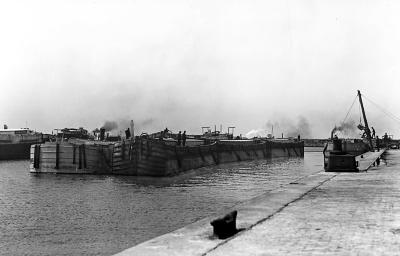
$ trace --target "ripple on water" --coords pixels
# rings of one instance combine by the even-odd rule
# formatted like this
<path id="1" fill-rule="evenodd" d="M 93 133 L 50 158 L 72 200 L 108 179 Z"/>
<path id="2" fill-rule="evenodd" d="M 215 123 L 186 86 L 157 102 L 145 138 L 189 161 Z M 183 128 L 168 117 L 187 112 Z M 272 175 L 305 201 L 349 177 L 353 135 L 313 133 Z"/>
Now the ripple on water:
<path id="1" fill-rule="evenodd" d="M 34 255 L 69 255 L 74 254 L 109 255 L 151 238 L 176 229 L 204 217 L 215 214 L 239 202 L 250 198 L 309 174 L 322 170 L 322 154 L 318 152 L 307 152 L 304 158 L 287 158 L 227 164 L 221 166 L 207 167 L 172 178 L 154 178 L 111 176 L 51 175 L 37 175 L 29 174 L 29 161 L 10 161 L 0 162 L 0 254 L 9 255 L 29 254 Z"/>

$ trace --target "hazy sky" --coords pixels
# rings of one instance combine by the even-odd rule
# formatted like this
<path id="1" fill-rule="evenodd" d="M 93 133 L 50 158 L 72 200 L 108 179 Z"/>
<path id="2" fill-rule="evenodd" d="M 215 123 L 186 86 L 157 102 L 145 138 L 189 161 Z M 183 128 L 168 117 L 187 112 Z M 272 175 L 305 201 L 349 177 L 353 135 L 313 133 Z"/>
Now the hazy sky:
<path id="1" fill-rule="evenodd" d="M 285 126 L 296 125 L 299 120 L 307 120 L 313 137 L 328 137 L 331 129 L 342 121 L 354 98 L 358 89 L 370 99 L 395 115 L 400 117 L 400 1 L 289 1 L 227 1 L 152 0 L 134 1 L 112 0 L 94 1 L 78 0 L 62 1 L 52 0 L 22 1 L 14 0 L 0 2 L 0 76 L 1 94 L 0 121 L 13 128 L 28 126 L 34 129 L 48 132 L 55 128 L 83 126 L 90 130 L 100 126 L 107 120 L 122 121 L 133 119 L 139 132 L 146 130 L 150 132 L 168 128 L 174 131 L 186 130 L 190 133 L 200 133 L 202 126 L 236 126 L 235 134 L 246 133 L 254 129 L 270 129 L 270 124 L 275 124 L 275 133 L 286 132 Z M 400 123 L 390 119 L 367 101 L 365 105 L 369 121 L 379 134 L 386 132 L 400 138 Z M 359 111 L 356 105 L 351 117 L 359 123 Z"/>

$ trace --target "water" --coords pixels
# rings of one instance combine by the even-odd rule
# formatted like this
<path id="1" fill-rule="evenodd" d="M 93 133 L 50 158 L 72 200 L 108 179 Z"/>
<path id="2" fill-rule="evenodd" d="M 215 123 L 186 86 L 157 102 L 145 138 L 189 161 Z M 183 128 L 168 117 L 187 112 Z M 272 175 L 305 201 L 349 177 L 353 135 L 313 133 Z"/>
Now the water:
<path id="1" fill-rule="evenodd" d="M 207 216 L 216 214 L 233 205 L 309 174 L 321 171 L 323 160 L 321 152 L 306 152 L 304 158 L 287 158 L 236 163 L 204 168 L 173 178 L 144 178 L 130 177 L 63 175 L 49 174 L 35 175 L 29 173 L 29 161 L 0 161 L 0 254 L 13 255 L 111 255 L 141 242 L 179 228 Z"/>

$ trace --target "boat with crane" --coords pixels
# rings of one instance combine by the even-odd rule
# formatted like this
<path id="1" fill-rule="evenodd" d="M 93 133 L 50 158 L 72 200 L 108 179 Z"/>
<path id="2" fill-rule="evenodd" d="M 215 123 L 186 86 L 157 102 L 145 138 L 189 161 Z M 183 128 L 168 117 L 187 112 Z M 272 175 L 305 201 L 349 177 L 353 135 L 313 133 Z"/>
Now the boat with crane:
<path id="1" fill-rule="evenodd" d="M 331 133 L 331 139 L 325 146 L 323 151 L 324 159 L 324 167 L 325 171 L 332 171 L 336 172 L 349 171 L 358 171 L 365 170 L 360 168 L 359 159 L 362 159 L 364 154 L 367 152 L 374 151 L 373 139 L 371 135 L 371 131 L 369 127 L 363 103 L 361 93 L 358 89 L 357 94 L 362 114 L 364 125 L 360 124 L 358 126 L 359 129 L 364 131 L 363 138 L 359 139 L 346 139 L 338 138 L 336 134 L 335 134 L 338 129 L 336 126 Z"/>

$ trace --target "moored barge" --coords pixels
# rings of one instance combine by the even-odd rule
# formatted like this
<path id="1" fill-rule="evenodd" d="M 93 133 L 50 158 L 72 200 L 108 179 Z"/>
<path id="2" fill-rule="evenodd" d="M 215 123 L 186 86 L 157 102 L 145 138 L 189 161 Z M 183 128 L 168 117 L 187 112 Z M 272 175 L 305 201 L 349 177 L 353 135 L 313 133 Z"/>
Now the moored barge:
<path id="1" fill-rule="evenodd" d="M 45 139 L 42 133 L 35 132 L 27 128 L 19 129 L 7 129 L 9 128 L 0 130 L 0 160 L 5 160 L 30 159 L 30 149 L 33 144 L 43 143 Z"/>
<path id="2" fill-rule="evenodd" d="M 362 99 L 360 91 L 358 89 L 357 94 L 360 105 L 364 122 L 364 125 L 361 124 L 357 127 L 364 132 L 365 137 L 361 139 L 341 139 L 334 135 L 337 129 L 337 127 L 334 128 L 331 133 L 331 140 L 327 142 L 325 146 L 323 151 L 324 159 L 324 167 L 325 171 L 330 172 L 356 172 L 361 171 L 358 161 L 355 159 L 359 156 L 361 159 L 363 154 L 369 151 L 374 151 L 374 145 L 373 141 L 375 140 L 375 147 L 377 140 L 379 144 L 379 139 L 373 139 L 371 133 L 366 116 Z M 379 145 L 378 149 L 379 152 Z"/>
<path id="3" fill-rule="evenodd" d="M 38 173 L 97 174 L 146 176 L 172 176 L 191 169 L 231 162 L 293 156 L 304 157 L 304 142 L 292 140 L 283 141 L 265 140 L 219 140 L 209 143 L 199 140 L 187 144 L 188 146 L 177 146 L 175 141 L 151 138 L 147 136 L 138 136 L 133 139 L 111 142 L 80 140 L 61 141 L 35 145 L 31 146 L 31 173 Z"/>

